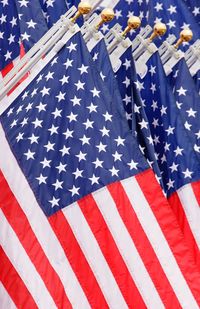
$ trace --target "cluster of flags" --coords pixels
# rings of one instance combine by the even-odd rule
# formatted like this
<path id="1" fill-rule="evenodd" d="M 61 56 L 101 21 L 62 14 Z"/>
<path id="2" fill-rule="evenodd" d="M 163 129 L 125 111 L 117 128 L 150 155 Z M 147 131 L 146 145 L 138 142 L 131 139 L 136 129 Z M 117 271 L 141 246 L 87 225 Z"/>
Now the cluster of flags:
<path id="1" fill-rule="evenodd" d="M 38 61 L 40 65 L 32 68 L 18 86 L 4 96 L 0 104 L 0 308 L 6 308 L 142 308 L 200 308 L 200 262 L 199 258 L 200 238 L 200 94 L 200 68 L 193 78 L 183 56 L 167 75 L 155 44 L 145 64 L 146 71 L 139 70 L 131 45 L 126 46 L 124 37 L 118 37 L 118 45 L 122 44 L 119 65 L 113 66 L 107 47 L 107 41 L 94 29 L 96 44 L 86 43 L 79 27 L 61 18 L 60 22 L 66 26 L 66 33 L 58 44 Z M 5 77 L 38 42 L 71 6 L 79 4 L 75 1 L 55 0 L 0 0 L 0 63 L 1 79 L 0 96 L 3 92 Z M 116 19 L 125 29 L 128 17 L 135 15 L 142 19 L 142 28 L 155 22 L 164 22 L 171 33 L 179 37 L 179 31 L 190 27 L 193 31 L 193 42 L 199 38 L 200 8 L 197 1 L 120 0 L 113 2 Z M 97 13 L 101 10 L 103 5 L 113 5 L 110 0 L 98 2 Z M 115 21 L 102 25 L 102 33 L 107 33 Z M 138 34 L 132 30 L 128 36 L 133 39 Z M 158 38 L 155 43 L 160 46 L 162 41 Z M 184 43 L 183 49 L 188 49 L 188 43 Z M 151 43 L 145 40 L 147 48 Z"/>

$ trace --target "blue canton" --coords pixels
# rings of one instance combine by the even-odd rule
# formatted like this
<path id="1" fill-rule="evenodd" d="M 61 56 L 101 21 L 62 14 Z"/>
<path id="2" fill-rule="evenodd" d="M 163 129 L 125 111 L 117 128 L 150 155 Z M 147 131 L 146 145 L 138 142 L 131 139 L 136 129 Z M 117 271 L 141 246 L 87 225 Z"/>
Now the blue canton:
<path id="1" fill-rule="evenodd" d="M 20 43 L 22 42 L 25 49 L 27 51 L 44 35 L 47 30 L 47 26 L 44 17 L 43 18 L 41 7 L 38 0 L 31 1 L 29 0 L 4 0 L 0 2 L 0 70 L 6 67 L 12 61 L 19 56 L 20 52 Z"/>
<path id="2" fill-rule="evenodd" d="M 40 0 L 41 5 L 45 19 L 49 28 L 53 26 L 60 18 L 63 15 L 67 12 L 68 8 L 67 3 L 66 4 L 64 0 Z"/>
<path id="3" fill-rule="evenodd" d="M 200 69 L 193 78 L 196 85 L 197 90 L 200 96 Z"/>
<path id="4" fill-rule="evenodd" d="M 127 129 L 127 125 L 119 107 L 113 104 L 112 99 L 100 76 L 84 43 L 80 33 L 77 33 L 58 54 L 40 73 L 37 77 L 18 98 L 14 101 L 9 109 L 1 117 L 1 121 L 11 148 L 35 195 L 40 206 L 47 215 L 51 215 L 56 211 L 76 201 L 82 197 L 108 184 L 134 175 L 149 168 L 140 151 L 136 140 Z"/>
<path id="5" fill-rule="evenodd" d="M 185 127 L 180 111 L 177 107 L 174 97 L 166 78 L 159 55 L 157 51 L 149 60 L 147 64 L 148 68 L 148 72 L 143 79 L 139 78 L 141 94 L 146 112 L 148 118 L 153 139 L 154 146 L 156 151 L 157 161 L 159 165 L 162 176 L 165 191 L 168 196 L 170 195 L 184 185 L 200 179 L 200 157 L 193 149 L 193 145 L 187 130 Z"/>
<path id="6" fill-rule="evenodd" d="M 186 4 L 192 13 L 198 24 L 200 25 L 200 4 L 199 0 L 184 0 Z"/>

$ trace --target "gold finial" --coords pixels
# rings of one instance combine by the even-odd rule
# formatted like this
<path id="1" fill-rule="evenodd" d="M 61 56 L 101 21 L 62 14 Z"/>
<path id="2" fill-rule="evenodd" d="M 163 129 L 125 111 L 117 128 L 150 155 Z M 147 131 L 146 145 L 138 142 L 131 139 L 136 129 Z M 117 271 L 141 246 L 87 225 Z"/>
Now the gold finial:
<path id="1" fill-rule="evenodd" d="M 96 27 L 97 31 L 104 23 L 107 23 L 113 20 L 115 16 L 115 14 L 113 10 L 109 8 L 104 9 L 101 13 L 101 20 L 97 26 Z"/>
<path id="2" fill-rule="evenodd" d="M 176 44 L 173 46 L 177 49 L 178 49 L 180 45 L 184 42 L 189 42 L 193 37 L 193 32 L 189 29 L 184 29 L 186 30 L 182 30 L 180 34 L 180 37 Z"/>
<path id="3" fill-rule="evenodd" d="M 159 23 L 155 24 L 153 33 L 152 34 L 149 39 L 150 42 L 152 42 L 155 38 L 159 36 L 163 36 L 166 33 L 167 29 L 166 25 L 163 23 Z"/>
<path id="4" fill-rule="evenodd" d="M 134 29 L 134 30 L 139 28 L 141 24 L 141 22 L 140 18 L 136 16 L 133 16 L 129 18 L 128 21 L 128 25 L 124 31 L 123 30 L 122 36 L 125 37 L 126 37 L 126 36 L 128 33 L 129 32 Z"/>
<path id="5" fill-rule="evenodd" d="M 78 6 L 78 11 L 75 16 L 71 18 L 71 22 L 75 23 L 78 18 L 83 15 L 88 14 L 91 10 L 92 8 L 89 2 L 85 1 L 81 1 Z"/>

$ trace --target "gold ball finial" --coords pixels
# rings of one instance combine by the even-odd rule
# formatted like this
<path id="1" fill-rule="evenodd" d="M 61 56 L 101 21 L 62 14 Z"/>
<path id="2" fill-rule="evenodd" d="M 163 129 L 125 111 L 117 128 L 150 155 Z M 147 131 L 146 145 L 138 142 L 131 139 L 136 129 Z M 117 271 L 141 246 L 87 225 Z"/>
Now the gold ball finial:
<path id="1" fill-rule="evenodd" d="M 127 22 L 128 26 L 127 27 L 122 34 L 122 36 L 124 36 L 125 37 L 128 33 L 129 32 L 132 30 L 135 30 L 139 28 L 141 24 L 141 21 L 139 17 L 135 16 L 131 16 L 128 20 L 128 24 Z"/>
<path id="2" fill-rule="evenodd" d="M 78 11 L 75 15 L 75 16 L 71 18 L 71 22 L 75 23 L 78 18 L 83 15 L 88 14 L 91 10 L 92 8 L 89 2 L 87 1 L 81 1 L 78 6 Z"/>
<path id="3" fill-rule="evenodd" d="M 97 31 L 104 23 L 107 23 L 113 20 L 115 16 L 115 14 L 113 10 L 109 8 L 104 9 L 101 13 L 101 20 L 97 26 L 96 27 Z"/>
<path id="4" fill-rule="evenodd" d="M 83 15 L 88 14 L 91 10 L 92 8 L 89 2 L 87 1 L 81 1 L 78 6 L 78 10 L 82 16 Z"/>
<path id="5" fill-rule="evenodd" d="M 180 32 L 180 37 L 178 41 L 177 42 L 174 47 L 177 49 L 178 49 L 183 42 L 189 42 L 193 37 L 193 32 L 189 29 L 185 29 Z"/>
<path id="6" fill-rule="evenodd" d="M 114 9 L 108 8 L 107 8 L 103 10 L 101 14 L 101 16 L 102 20 L 106 23 L 112 21 L 114 19 L 115 15 L 114 11 L 112 10 Z"/>
<path id="7" fill-rule="evenodd" d="M 152 42 L 155 38 L 159 36 L 163 36 L 166 33 L 167 29 L 166 25 L 164 23 L 158 22 L 160 23 L 156 23 L 154 27 L 154 31 L 153 32 L 149 39 L 150 42 Z"/>

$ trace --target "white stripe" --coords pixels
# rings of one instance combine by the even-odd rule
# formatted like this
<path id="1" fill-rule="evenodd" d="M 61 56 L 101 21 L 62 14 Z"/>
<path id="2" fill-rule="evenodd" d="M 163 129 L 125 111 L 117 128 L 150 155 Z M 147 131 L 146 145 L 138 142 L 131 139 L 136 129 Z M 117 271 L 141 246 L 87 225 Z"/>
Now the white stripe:
<path id="1" fill-rule="evenodd" d="M 2 283 L 0 281 L 0 308 L 3 309 L 16 309 L 16 307 L 10 296 L 7 291 L 4 287 Z"/>
<path id="2" fill-rule="evenodd" d="M 30 259 L 26 253 L 20 242 L 0 208 L 0 223 L 1 229 L 0 238 L 0 242 L 4 251 L 15 269 L 16 270 L 32 296 L 39 308 L 56 308 L 56 306 L 44 283 L 34 267 Z"/>
<path id="3" fill-rule="evenodd" d="M 119 214 L 114 201 L 108 190 L 105 188 L 104 190 L 100 190 L 92 194 L 96 202 L 98 207 L 102 214 L 105 220 L 121 254 L 138 289 L 148 309 L 149 308 L 158 308 L 160 309 L 165 308 L 153 283 L 150 277 L 132 240 L 126 228 L 126 227 Z"/>
<path id="4" fill-rule="evenodd" d="M 67 259 L 64 252 L 49 223 L 36 201 L 35 197 L 17 163 L 15 158 L 10 149 L 6 139 L 1 124 L 0 126 L 0 143 L 2 151 L 0 151 L 0 167 L 9 185 L 25 214 L 32 228 L 34 233 L 42 247 L 48 259 L 60 278 L 65 288 L 66 293 L 73 307 L 78 309 L 83 308 L 85 309 L 90 308 L 88 301 Z"/>
<path id="5" fill-rule="evenodd" d="M 84 216 L 77 203 L 75 203 L 67 207 L 63 210 L 64 215 L 69 223 L 82 250 L 96 278 L 110 308 L 114 309 L 117 308 L 123 309 L 128 308 L 116 282 L 106 261 L 94 236 Z"/>
<path id="6" fill-rule="evenodd" d="M 184 277 L 179 268 L 171 250 L 153 213 L 147 201 L 144 196 L 138 183 L 135 178 L 131 178 L 121 182 L 128 196 L 134 210 L 154 250 L 167 277 L 182 307 L 186 309 L 190 308 L 195 309 L 199 308 L 188 286 Z"/>
<path id="7" fill-rule="evenodd" d="M 188 184 L 183 187 L 177 191 L 180 200 L 182 205 L 189 224 L 192 232 L 197 244 L 199 249 L 200 249 L 200 230 L 199 226 L 200 222 L 200 208 L 195 196 L 192 188 L 190 184 Z"/>

